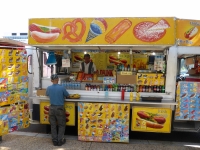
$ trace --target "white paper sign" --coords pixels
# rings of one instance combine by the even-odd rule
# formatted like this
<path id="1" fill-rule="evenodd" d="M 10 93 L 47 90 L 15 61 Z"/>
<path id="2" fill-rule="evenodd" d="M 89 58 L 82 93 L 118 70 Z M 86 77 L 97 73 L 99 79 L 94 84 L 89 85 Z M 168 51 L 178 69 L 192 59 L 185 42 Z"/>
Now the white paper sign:
<path id="1" fill-rule="evenodd" d="M 70 59 L 62 59 L 62 67 L 70 67 Z"/>

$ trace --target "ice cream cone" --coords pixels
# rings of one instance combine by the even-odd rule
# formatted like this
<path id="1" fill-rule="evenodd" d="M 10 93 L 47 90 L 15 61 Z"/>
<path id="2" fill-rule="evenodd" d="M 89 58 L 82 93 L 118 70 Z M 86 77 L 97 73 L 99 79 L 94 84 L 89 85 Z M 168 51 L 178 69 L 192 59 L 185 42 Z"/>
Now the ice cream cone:
<path id="1" fill-rule="evenodd" d="M 91 31 L 91 28 L 89 32 L 88 33 L 88 37 L 87 35 L 86 42 L 87 42 L 98 36 L 100 34 L 95 34 L 95 33 Z"/>

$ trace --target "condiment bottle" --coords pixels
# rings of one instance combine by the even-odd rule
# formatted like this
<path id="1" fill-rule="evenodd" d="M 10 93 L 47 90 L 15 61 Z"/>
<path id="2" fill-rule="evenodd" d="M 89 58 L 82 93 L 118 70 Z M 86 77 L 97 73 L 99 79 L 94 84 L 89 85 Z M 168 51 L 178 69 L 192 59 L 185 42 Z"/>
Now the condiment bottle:
<path id="1" fill-rule="evenodd" d="M 139 101 L 140 99 L 140 93 L 138 91 L 136 94 L 136 101 Z"/>
<path id="2" fill-rule="evenodd" d="M 133 100 L 133 92 L 130 92 L 130 102 L 134 101 Z"/>
<path id="3" fill-rule="evenodd" d="M 123 90 L 122 88 L 121 95 L 121 100 L 124 100 L 125 92 L 124 88 Z"/>

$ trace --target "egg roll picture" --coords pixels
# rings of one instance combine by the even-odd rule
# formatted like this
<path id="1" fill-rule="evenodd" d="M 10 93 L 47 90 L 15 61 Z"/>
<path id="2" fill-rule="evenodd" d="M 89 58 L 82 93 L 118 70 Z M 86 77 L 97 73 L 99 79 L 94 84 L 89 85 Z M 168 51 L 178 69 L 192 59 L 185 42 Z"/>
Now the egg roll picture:
<path id="1" fill-rule="evenodd" d="M 130 20 L 126 19 L 123 20 L 117 24 L 114 28 L 107 33 L 105 37 L 105 41 L 111 44 L 117 41 L 127 30 L 131 27 L 132 23 Z"/>

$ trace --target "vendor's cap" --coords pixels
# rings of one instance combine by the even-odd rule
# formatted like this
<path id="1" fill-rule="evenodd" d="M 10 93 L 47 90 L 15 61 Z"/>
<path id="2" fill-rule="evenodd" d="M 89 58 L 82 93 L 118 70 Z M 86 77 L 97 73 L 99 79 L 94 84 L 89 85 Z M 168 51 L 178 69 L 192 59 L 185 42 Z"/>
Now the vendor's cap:
<path id="1" fill-rule="evenodd" d="M 51 74 L 51 80 L 53 80 L 58 79 L 58 75 L 57 74 L 53 74 L 52 76 Z"/>

